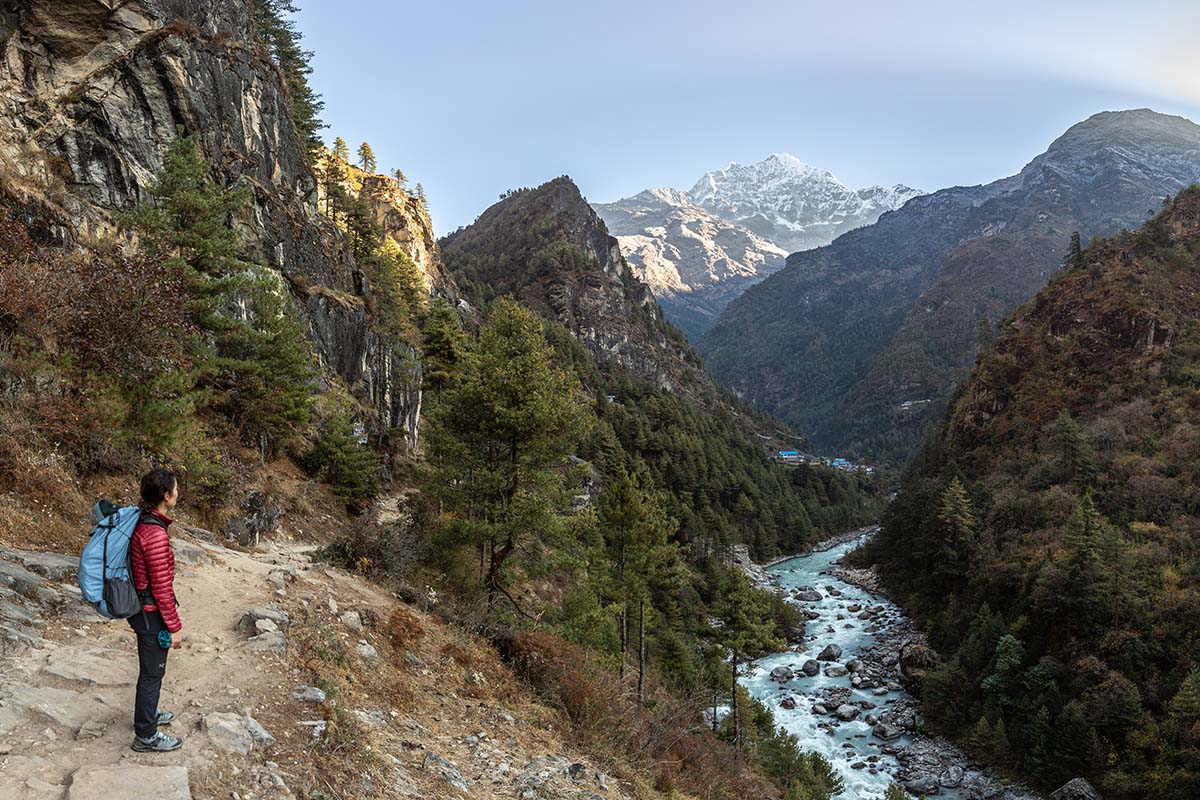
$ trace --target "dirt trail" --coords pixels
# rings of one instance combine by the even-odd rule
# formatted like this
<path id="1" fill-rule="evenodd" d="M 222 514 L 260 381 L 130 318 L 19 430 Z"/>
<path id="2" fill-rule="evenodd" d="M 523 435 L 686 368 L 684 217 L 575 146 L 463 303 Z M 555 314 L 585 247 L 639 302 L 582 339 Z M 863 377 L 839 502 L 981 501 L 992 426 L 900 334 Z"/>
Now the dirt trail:
<path id="1" fill-rule="evenodd" d="M 298 798 L 477 798 L 621 800 L 629 787 L 607 775 L 593 760 L 575 753 L 558 736 L 564 720 L 528 693 L 485 642 L 395 599 L 389 592 L 357 575 L 310 561 L 311 546 L 275 539 L 248 553 L 172 534 L 177 560 L 176 588 L 187 639 L 183 648 L 170 652 L 160 707 L 177 713 L 170 730 L 186 740 L 181 751 L 143 755 L 130 750 L 136 657 L 134 636 L 124 621 L 105 622 L 80 600 L 72 581 L 74 559 L 54 554 L 0 549 L 0 654 L 0 732 L 0 798 L 6 800 L 294 800 Z"/>
<path id="2" fill-rule="evenodd" d="M 16 800 L 53 800 L 98 797 L 147 796 L 146 782 L 177 781 L 178 771 L 89 774 L 88 767 L 134 766 L 187 768 L 189 772 L 203 772 L 219 755 L 200 728 L 202 715 L 215 711 L 239 711 L 258 705 L 282 665 L 277 652 L 256 652 L 234 628 L 244 609 L 277 600 L 265 576 L 280 565 L 302 566 L 308 560 L 293 547 L 276 545 L 269 552 L 249 554 L 207 544 L 196 545 L 177 538 L 177 594 L 187 636 L 184 646 L 170 653 L 160 707 L 177 713 L 171 731 L 185 738 L 185 747 L 170 754 L 141 754 L 130 751 L 132 695 L 137 665 L 134 637 L 124 621 L 108 622 L 81 606 L 48 621 L 41 645 L 0 664 L 0 753 L 0 797 Z M 103 793 L 87 793 L 74 779 L 83 775 Z M 131 775 L 143 782 L 139 787 L 125 782 Z"/>

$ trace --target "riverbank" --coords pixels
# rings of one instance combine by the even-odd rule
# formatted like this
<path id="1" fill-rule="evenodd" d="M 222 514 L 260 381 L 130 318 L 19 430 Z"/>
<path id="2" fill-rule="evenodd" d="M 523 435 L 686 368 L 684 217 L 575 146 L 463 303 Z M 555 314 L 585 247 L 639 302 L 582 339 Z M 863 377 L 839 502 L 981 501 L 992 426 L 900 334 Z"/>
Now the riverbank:
<path id="1" fill-rule="evenodd" d="M 777 721 L 801 738 L 802 747 L 819 749 L 847 779 L 845 798 L 879 797 L 889 781 L 899 783 L 914 795 L 938 796 L 962 800 L 1038 800 L 1039 796 L 1023 787 L 1006 785 L 996 773 L 976 763 L 948 741 L 925 733 L 918 695 L 924 670 L 936 665 L 936 657 L 924 638 L 900 608 L 886 599 L 873 570 L 841 567 L 841 558 L 879 528 L 872 526 L 821 541 L 803 554 L 753 566 L 752 575 L 765 576 L 765 585 L 799 605 L 807 621 L 802 645 L 759 661 L 760 670 L 744 681 L 749 689 L 775 712 Z"/>

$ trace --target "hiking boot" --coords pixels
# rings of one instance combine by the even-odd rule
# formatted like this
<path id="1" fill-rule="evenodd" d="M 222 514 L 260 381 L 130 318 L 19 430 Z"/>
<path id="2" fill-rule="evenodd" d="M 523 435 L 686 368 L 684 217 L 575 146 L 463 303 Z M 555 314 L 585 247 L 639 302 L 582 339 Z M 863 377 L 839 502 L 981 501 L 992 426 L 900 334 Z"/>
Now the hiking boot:
<path id="1" fill-rule="evenodd" d="M 169 725 L 176 716 L 170 711 L 163 711 L 159 710 L 156 721 L 158 726 L 162 726 Z"/>
<path id="2" fill-rule="evenodd" d="M 179 749 L 182 745 L 182 738 L 166 734 L 157 731 L 154 736 L 147 739 L 135 736 L 130 748 L 137 752 L 169 752 Z"/>

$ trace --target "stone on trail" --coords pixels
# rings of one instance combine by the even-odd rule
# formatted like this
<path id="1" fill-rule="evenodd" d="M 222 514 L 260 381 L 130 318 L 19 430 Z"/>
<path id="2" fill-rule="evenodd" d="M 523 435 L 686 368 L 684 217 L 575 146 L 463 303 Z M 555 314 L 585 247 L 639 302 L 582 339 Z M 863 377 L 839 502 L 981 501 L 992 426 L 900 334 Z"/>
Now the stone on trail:
<path id="1" fill-rule="evenodd" d="M 143 800 L 149 796 L 157 800 L 192 800 L 187 769 L 180 766 L 147 766 L 131 765 L 109 766 L 94 765 L 79 767 L 74 774 L 65 800 Z"/>
<path id="2" fill-rule="evenodd" d="M 360 615 L 357 611 L 345 611 L 339 618 L 341 623 L 352 630 L 360 633 L 363 629 L 363 624 Z"/>
<path id="3" fill-rule="evenodd" d="M 83 651 L 72 648 L 64 648 L 52 652 L 42 672 L 67 680 L 101 686 L 115 686 L 132 685 L 136 679 L 136 671 L 132 657 L 132 651 L 125 653 L 101 650 Z"/>
<path id="4" fill-rule="evenodd" d="M 369 660 L 377 658 L 378 654 L 376 648 L 364 640 L 360 640 L 356 648 L 359 655 L 363 658 Z"/>
<path id="5" fill-rule="evenodd" d="M 55 553 L 22 550 L 5 548 L 0 548 L 0 558 L 19 563 L 28 570 L 49 580 L 61 582 L 70 580 L 75 578 L 78 567 L 78 558 Z"/>
<path id="6" fill-rule="evenodd" d="M 189 565 L 205 565 L 211 563 L 212 559 L 203 548 L 191 542 L 178 538 L 172 538 L 172 549 L 177 560 Z"/>
<path id="7" fill-rule="evenodd" d="M 238 630 L 247 634 L 254 634 L 256 630 L 256 623 L 260 620 L 269 620 L 277 626 L 286 626 L 291 623 L 287 613 L 275 605 L 268 605 L 251 608 L 244 611 L 237 625 Z"/>
<path id="8" fill-rule="evenodd" d="M 292 696 L 301 702 L 306 703 L 323 704 L 326 700 L 326 693 L 321 688 L 305 685 L 300 685 L 293 691 Z"/>
<path id="9" fill-rule="evenodd" d="M 209 737 L 210 742 L 215 748 L 245 754 L 251 752 L 255 744 L 265 747 L 275 744 L 275 738 L 254 718 L 229 712 L 213 712 L 203 716 L 203 727 Z"/>
<path id="10" fill-rule="evenodd" d="M 252 637 L 247 642 L 250 649 L 257 652 L 266 651 L 282 651 L 286 649 L 286 640 L 283 633 L 279 631 L 268 631 Z"/>

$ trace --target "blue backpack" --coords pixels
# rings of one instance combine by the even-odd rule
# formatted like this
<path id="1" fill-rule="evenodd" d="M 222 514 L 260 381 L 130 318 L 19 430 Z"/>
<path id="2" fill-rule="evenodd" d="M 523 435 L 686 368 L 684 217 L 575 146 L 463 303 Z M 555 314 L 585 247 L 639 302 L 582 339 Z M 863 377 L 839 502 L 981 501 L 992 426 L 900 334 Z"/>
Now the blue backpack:
<path id="1" fill-rule="evenodd" d="M 130 557 L 130 541 L 141 516 L 141 511 L 137 506 L 121 507 L 102 499 L 91 509 L 95 524 L 79 561 L 78 582 L 83 596 L 102 616 L 112 619 L 128 618 L 141 611 L 142 605 L 133 584 Z"/>

